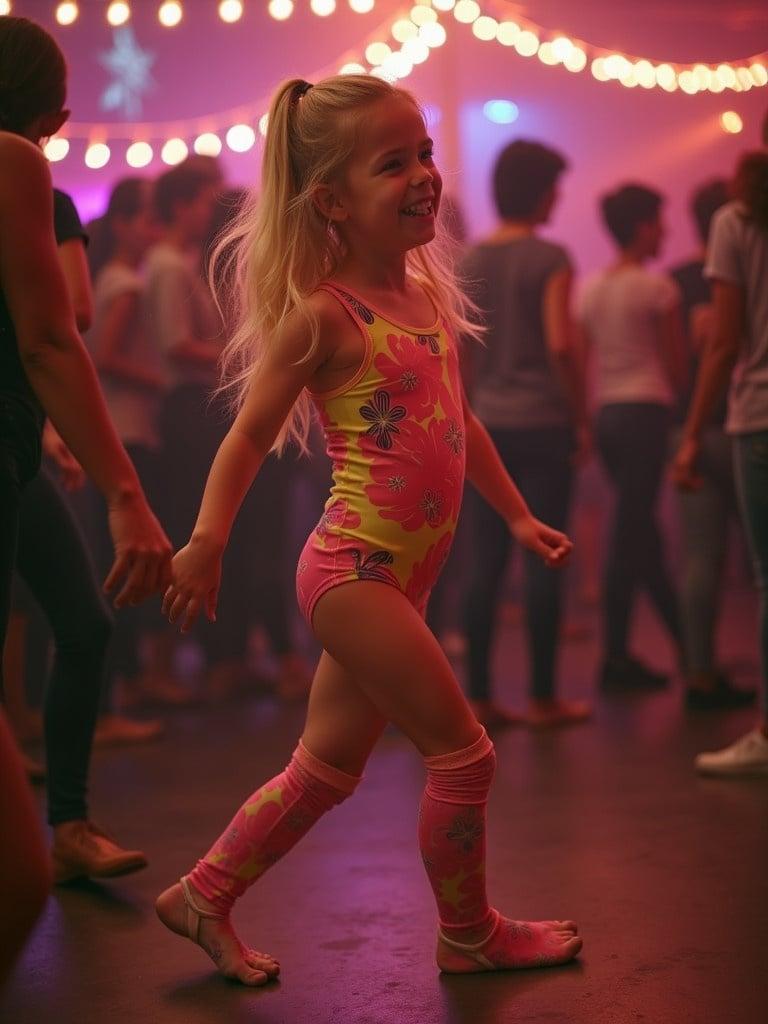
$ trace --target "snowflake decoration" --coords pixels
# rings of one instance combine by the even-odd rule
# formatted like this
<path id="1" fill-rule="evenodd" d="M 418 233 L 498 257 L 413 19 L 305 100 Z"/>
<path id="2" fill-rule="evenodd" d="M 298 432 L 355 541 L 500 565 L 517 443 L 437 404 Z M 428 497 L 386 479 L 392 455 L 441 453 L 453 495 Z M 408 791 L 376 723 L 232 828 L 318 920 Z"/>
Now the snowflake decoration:
<path id="1" fill-rule="evenodd" d="M 155 83 L 151 73 L 151 68 L 155 61 L 155 54 L 140 48 L 130 27 L 121 27 L 114 30 L 112 51 L 100 53 L 99 63 L 110 72 L 113 79 L 102 94 L 100 103 L 103 110 L 118 110 L 126 117 L 134 117 L 142 111 L 142 94 L 152 89 Z"/>

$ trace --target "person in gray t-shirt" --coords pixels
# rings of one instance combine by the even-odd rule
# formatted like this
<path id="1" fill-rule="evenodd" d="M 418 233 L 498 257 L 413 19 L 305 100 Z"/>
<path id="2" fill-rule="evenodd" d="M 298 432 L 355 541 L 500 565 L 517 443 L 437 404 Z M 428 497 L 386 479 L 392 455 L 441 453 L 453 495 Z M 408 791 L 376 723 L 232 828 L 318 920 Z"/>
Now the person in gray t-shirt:
<path id="1" fill-rule="evenodd" d="M 566 530 L 572 488 L 573 458 L 576 447 L 589 442 L 583 376 L 571 325 L 569 306 L 572 272 L 569 256 L 562 247 L 537 236 L 538 228 L 548 220 L 557 199 L 557 183 L 567 164 L 560 154 L 537 142 L 517 140 L 501 151 L 494 172 L 494 194 L 501 223 L 493 234 L 469 251 L 462 266 L 468 286 L 487 326 L 486 344 L 473 349 L 467 374 L 473 409 L 489 431 L 501 457 L 533 511 L 561 530 Z M 490 664 L 498 602 L 509 553 L 510 537 L 508 527 L 473 490 L 468 497 L 473 533 L 472 576 L 466 603 L 465 619 L 469 648 L 469 694 L 480 720 L 497 725 L 514 717 L 490 700 Z M 524 601 L 531 669 L 530 704 L 525 720 L 531 725 L 546 726 L 588 718 L 588 705 L 556 698 L 555 669 L 560 624 L 562 576 L 543 569 L 526 555 Z"/>
<path id="2" fill-rule="evenodd" d="M 731 383 L 726 431 L 732 435 L 738 497 L 760 593 L 760 638 L 762 661 L 763 704 L 761 720 L 754 729 L 723 750 L 699 754 L 695 765 L 701 773 L 724 776 L 760 773 L 768 777 L 768 150 L 746 154 L 740 162 L 733 187 L 737 200 L 720 208 L 713 224 L 705 271 L 713 284 L 714 328 L 701 361 L 693 402 L 683 429 L 683 438 L 673 466 L 676 480 L 681 487 L 697 487 L 697 468 L 704 428 L 730 378 Z M 764 140 L 768 146 L 768 116 Z"/>

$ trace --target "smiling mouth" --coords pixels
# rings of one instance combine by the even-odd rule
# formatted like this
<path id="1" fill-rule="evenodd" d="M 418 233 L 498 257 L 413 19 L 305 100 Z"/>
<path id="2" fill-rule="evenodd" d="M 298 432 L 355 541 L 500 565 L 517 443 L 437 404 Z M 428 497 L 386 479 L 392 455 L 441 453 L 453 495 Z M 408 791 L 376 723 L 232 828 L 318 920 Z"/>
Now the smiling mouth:
<path id="1" fill-rule="evenodd" d="M 417 203 L 405 208 L 401 211 L 403 215 L 414 217 L 422 217 L 431 216 L 434 212 L 434 204 L 432 199 Z"/>

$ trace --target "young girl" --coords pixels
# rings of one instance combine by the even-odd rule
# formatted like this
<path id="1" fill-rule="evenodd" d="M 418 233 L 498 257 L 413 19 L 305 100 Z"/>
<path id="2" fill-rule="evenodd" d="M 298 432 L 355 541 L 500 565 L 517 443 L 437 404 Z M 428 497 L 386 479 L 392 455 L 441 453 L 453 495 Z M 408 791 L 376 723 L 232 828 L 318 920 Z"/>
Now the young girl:
<path id="1" fill-rule="evenodd" d="M 582 948 L 572 921 L 512 922 L 490 907 L 485 894 L 485 806 L 495 763 L 493 745 L 471 712 L 451 669 L 423 616 L 430 591 L 448 552 L 457 520 L 466 464 L 470 479 L 507 522 L 515 537 L 554 567 L 565 561 L 571 546 L 566 536 L 533 519 L 481 426 L 463 402 L 454 334 L 477 332 L 467 320 L 467 305 L 443 259 L 426 248 L 434 237 L 442 184 L 420 110 L 412 96 L 372 76 L 341 76 L 310 84 L 292 79 L 279 89 L 270 111 L 260 205 L 240 227 L 241 325 L 229 346 L 225 366 L 242 386 L 243 404 L 213 463 L 192 539 L 177 555 L 164 607 L 187 630 L 203 608 L 214 619 L 222 553 L 238 507 L 267 453 L 291 437 L 304 439 L 313 402 L 325 429 L 335 482 L 323 516 L 300 556 L 297 575 L 298 600 L 324 650 L 313 682 L 305 731 L 286 770 L 251 795 L 203 860 L 157 900 L 158 916 L 172 930 L 201 944 L 224 975 L 260 986 L 280 973 L 277 961 L 242 945 L 228 920 L 234 902 L 327 811 L 354 793 L 369 755 L 388 721 L 401 728 L 425 758 L 428 779 L 419 814 L 419 845 L 440 913 L 437 958 L 441 970 L 460 973 L 565 963 Z"/>

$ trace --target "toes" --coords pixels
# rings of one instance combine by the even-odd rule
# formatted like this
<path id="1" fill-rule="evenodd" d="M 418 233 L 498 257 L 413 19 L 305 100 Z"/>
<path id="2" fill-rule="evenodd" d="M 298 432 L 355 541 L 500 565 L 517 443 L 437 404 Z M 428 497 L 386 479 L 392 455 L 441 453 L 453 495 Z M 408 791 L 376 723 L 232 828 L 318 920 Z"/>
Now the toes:
<path id="1" fill-rule="evenodd" d="M 246 985 L 257 987 L 266 984 L 269 980 L 268 974 L 261 970 L 253 970 L 245 969 L 237 972 L 237 979 Z"/>
<path id="2" fill-rule="evenodd" d="M 244 958 L 246 963 L 253 969 L 273 977 L 280 973 L 280 965 L 272 958 L 266 955 L 250 951 Z"/>

